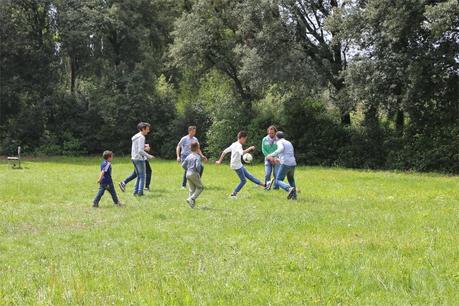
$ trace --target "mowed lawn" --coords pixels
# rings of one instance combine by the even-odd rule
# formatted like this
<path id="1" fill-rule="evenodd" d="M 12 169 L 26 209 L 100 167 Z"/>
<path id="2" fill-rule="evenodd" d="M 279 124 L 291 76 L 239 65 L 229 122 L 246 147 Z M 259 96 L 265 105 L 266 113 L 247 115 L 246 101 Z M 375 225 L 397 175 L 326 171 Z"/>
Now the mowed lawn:
<path id="1" fill-rule="evenodd" d="M 298 201 L 288 201 L 284 191 L 262 191 L 249 182 L 236 200 L 227 199 L 238 179 L 227 165 L 206 165 L 203 180 L 206 188 L 193 211 L 185 201 L 187 192 L 180 189 L 182 170 L 174 161 L 153 161 L 152 191 L 140 199 L 132 197 L 133 182 L 128 185 L 128 192 L 122 193 L 116 188 L 125 208 L 114 207 L 107 192 L 97 210 L 90 207 L 98 187 L 96 183 L 100 158 L 57 158 L 42 161 L 25 161 L 23 170 L 10 170 L 4 162 L 0 166 L 0 304 L 84 304 L 88 305 L 117 304 L 220 304 L 243 305 L 266 304 L 457 304 L 459 300 L 459 177 L 437 175 L 364 171 L 307 167 L 297 167 L 296 180 L 301 190 Z M 130 161 L 115 157 L 113 164 L 113 178 L 117 182 L 133 171 Z M 260 179 L 263 175 L 263 165 L 252 165 L 248 169 Z"/>

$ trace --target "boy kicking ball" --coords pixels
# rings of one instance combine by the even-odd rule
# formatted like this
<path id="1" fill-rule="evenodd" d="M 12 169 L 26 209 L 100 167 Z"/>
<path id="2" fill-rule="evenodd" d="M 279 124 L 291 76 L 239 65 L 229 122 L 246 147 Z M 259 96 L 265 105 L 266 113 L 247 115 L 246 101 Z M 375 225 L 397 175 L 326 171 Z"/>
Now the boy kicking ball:
<path id="1" fill-rule="evenodd" d="M 189 186 L 189 196 L 187 200 L 186 200 L 190 207 L 193 208 L 195 207 L 195 202 L 198 197 L 201 193 L 203 191 L 204 187 L 201 181 L 202 165 L 201 158 L 199 154 L 200 150 L 198 141 L 191 144 L 191 153 L 185 159 L 182 164 L 182 166 L 186 171 L 186 178 L 188 182 Z"/>
<path id="2" fill-rule="evenodd" d="M 220 157 L 215 163 L 220 165 L 226 154 L 231 152 L 231 157 L 230 168 L 235 171 L 239 178 L 240 182 L 233 191 L 230 196 L 231 198 L 235 199 L 237 198 L 237 194 L 243 187 L 246 183 L 248 179 L 258 185 L 262 187 L 266 187 L 266 183 L 263 183 L 252 175 L 243 165 L 241 161 L 241 157 L 246 153 L 253 151 L 256 147 L 252 146 L 243 151 L 242 145 L 246 143 L 247 139 L 247 133 L 244 131 L 240 131 L 238 134 L 238 141 L 234 142 L 231 146 L 225 149 L 222 153 Z"/>

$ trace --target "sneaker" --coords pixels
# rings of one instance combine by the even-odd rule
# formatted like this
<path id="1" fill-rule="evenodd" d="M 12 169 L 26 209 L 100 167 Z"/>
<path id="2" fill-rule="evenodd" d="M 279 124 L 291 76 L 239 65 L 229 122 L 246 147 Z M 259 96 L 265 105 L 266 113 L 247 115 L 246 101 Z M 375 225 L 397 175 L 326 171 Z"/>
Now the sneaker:
<path id="1" fill-rule="evenodd" d="M 290 187 L 288 190 L 288 194 L 287 199 L 292 199 L 295 195 L 296 197 L 295 192 L 295 187 Z"/>
<path id="2" fill-rule="evenodd" d="M 119 187 L 123 193 L 124 191 L 125 193 L 126 188 L 125 187 L 126 185 L 123 181 L 119 183 Z"/>
<path id="3" fill-rule="evenodd" d="M 98 208 L 99 206 L 99 205 L 95 203 L 94 202 L 92 207 L 94 208 Z"/>
<path id="4" fill-rule="evenodd" d="M 194 208 L 195 206 L 195 200 L 190 198 L 189 198 L 185 201 L 189 204 L 190 208 Z"/>
<path id="5" fill-rule="evenodd" d="M 149 187 L 145 187 L 144 190 L 148 192 L 150 192 L 150 188 Z"/>
<path id="6" fill-rule="evenodd" d="M 231 193 L 233 194 L 230 194 L 229 198 L 235 200 L 237 199 L 237 194 L 235 193 Z"/>
<path id="7" fill-rule="evenodd" d="M 119 208 L 126 206 L 120 202 L 117 203 L 113 205 L 116 205 L 114 206 L 121 207 Z"/>
<path id="8" fill-rule="evenodd" d="M 275 179 L 272 179 L 266 182 L 265 190 L 269 191 L 271 188 L 273 184 L 274 180 Z"/>
<path id="9" fill-rule="evenodd" d="M 181 189 L 184 190 L 187 188 L 185 186 L 181 186 Z"/>

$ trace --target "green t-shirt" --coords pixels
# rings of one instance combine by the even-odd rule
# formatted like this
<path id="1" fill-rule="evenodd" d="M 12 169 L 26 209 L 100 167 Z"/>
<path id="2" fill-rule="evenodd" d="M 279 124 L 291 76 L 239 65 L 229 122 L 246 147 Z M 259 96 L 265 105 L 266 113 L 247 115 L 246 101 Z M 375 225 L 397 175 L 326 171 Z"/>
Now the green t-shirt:
<path id="1" fill-rule="evenodd" d="M 275 143 L 277 140 L 276 138 L 272 139 L 271 139 L 268 135 L 264 137 L 262 141 L 262 151 L 265 157 L 270 154 L 274 152 L 277 148 L 277 144 Z"/>

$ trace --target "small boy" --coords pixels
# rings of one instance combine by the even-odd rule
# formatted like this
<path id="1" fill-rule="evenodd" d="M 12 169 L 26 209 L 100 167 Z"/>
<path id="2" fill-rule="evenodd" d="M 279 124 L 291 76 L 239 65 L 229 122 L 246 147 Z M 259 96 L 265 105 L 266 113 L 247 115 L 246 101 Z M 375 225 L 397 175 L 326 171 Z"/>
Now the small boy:
<path id="1" fill-rule="evenodd" d="M 182 166 L 186 171 L 186 178 L 189 184 L 189 196 L 187 200 L 186 200 L 190 207 L 193 208 L 195 207 L 195 202 L 198 197 L 201 193 L 203 191 L 204 187 L 201 181 L 201 175 L 202 165 L 201 158 L 199 154 L 199 143 L 194 141 L 191 145 L 191 153 L 185 159 L 182 164 Z"/>
<path id="2" fill-rule="evenodd" d="M 103 152 L 103 157 L 104 161 L 102 162 L 100 167 L 101 171 L 99 177 L 97 181 L 100 185 L 99 190 L 93 202 L 93 207 L 95 208 L 99 207 L 99 202 L 105 191 L 105 189 L 109 191 L 112 197 L 114 204 L 119 207 L 123 206 L 119 200 L 116 193 L 112 179 L 111 174 L 111 162 L 113 158 L 113 153 L 107 150 Z"/>
<path id="3" fill-rule="evenodd" d="M 231 152 L 231 158 L 230 167 L 235 171 L 239 178 L 240 182 L 230 195 L 230 198 L 237 199 L 237 194 L 243 187 L 246 183 L 248 179 L 258 185 L 262 187 L 266 187 L 266 183 L 263 183 L 252 175 L 243 165 L 241 161 L 243 154 L 253 151 L 255 148 L 255 146 L 251 146 L 244 151 L 242 145 L 246 143 L 247 139 L 247 133 L 244 131 L 240 131 L 238 134 L 238 141 L 234 142 L 231 146 L 225 149 L 222 153 L 219 160 L 216 161 L 216 164 L 220 164 L 227 153 Z"/>

